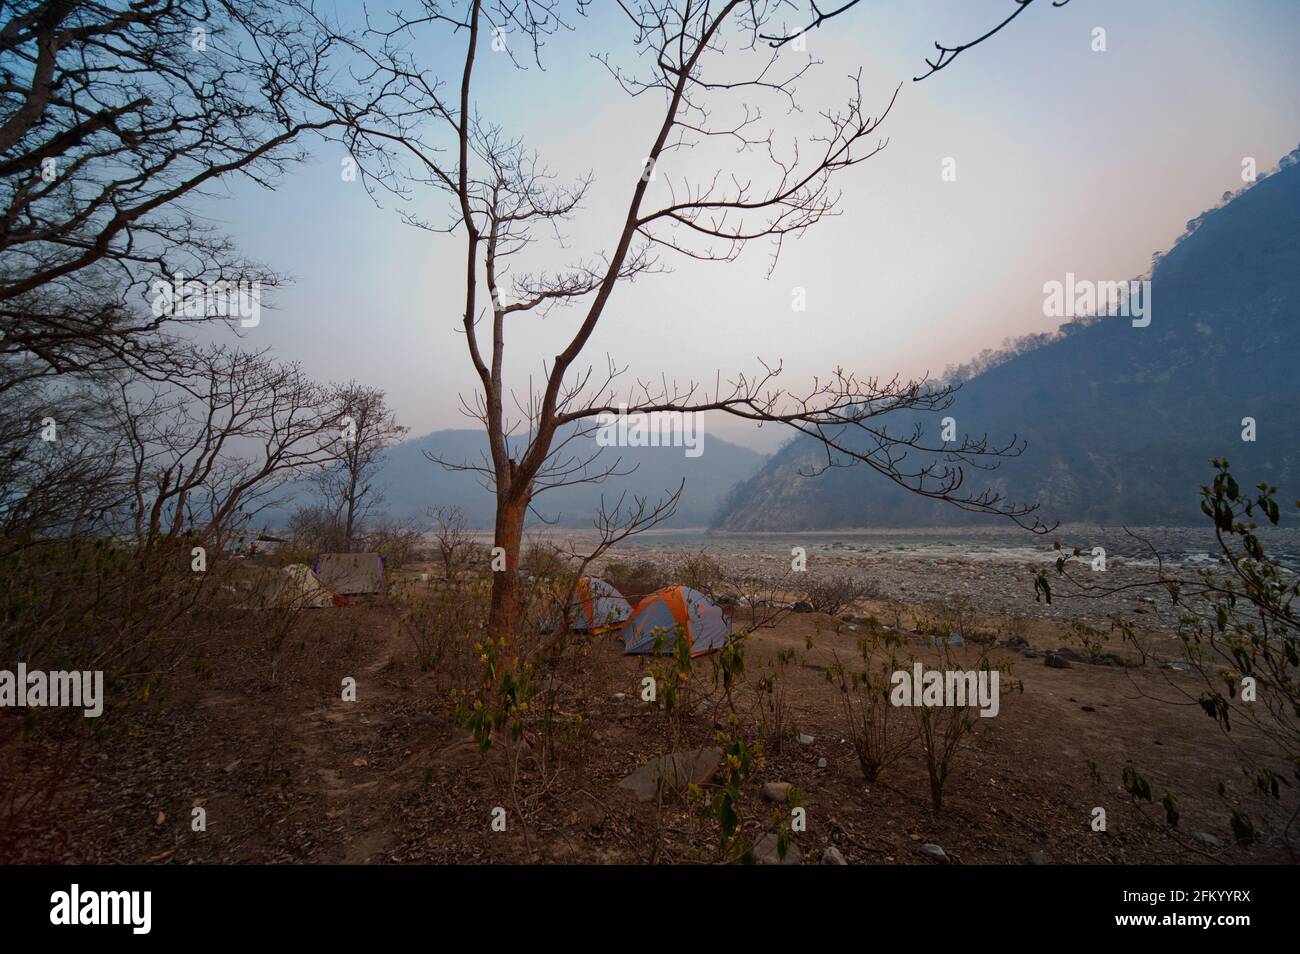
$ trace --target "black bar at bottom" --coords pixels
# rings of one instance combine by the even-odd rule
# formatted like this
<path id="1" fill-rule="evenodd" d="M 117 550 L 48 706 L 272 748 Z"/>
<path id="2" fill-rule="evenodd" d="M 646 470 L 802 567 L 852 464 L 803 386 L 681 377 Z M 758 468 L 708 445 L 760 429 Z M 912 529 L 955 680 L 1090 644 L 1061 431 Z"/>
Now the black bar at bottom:
<path id="1" fill-rule="evenodd" d="M 679 917 L 718 921 L 719 930 L 778 932 L 811 938 L 822 928 L 859 926 L 930 939 L 968 934 L 977 922 L 997 935 L 1010 926 L 1022 937 L 1134 936 L 1186 938 L 1193 934 L 1224 941 L 1262 930 L 1273 936 L 1296 924 L 1294 868 L 1090 867 L 915 866 L 838 868 L 646 867 L 132 867 L 0 867 L 0 913 L 6 937 L 76 935 L 80 942 L 275 939 L 339 941 L 422 935 L 445 941 L 477 932 L 504 944 L 516 930 L 522 942 L 560 928 L 566 941 L 587 937 L 607 942 L 628 937 L 626 929 L 611 934 L 611 921 L 636 930 L 670 929 Z"/>

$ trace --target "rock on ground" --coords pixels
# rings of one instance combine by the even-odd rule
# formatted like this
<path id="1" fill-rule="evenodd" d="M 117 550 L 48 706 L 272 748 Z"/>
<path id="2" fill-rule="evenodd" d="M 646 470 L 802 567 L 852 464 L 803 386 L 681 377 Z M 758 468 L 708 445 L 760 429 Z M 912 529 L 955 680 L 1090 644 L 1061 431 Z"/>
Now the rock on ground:
<path id="1" fill-rule="evenodd" d="M 802 853 L 791 841 L 784 858 L 779 858 L 778 845 L 778 836 L 773 833 L 767 833 L 756 842 L 753 848 L 753 856 L 756 864 L 769 865 L 797 865 L 802 863 Z"/>
<path id="2" fill-rule="evenodd" d="M 791 787 L 791 783 L 781 782 L 769 782 L 764 784 L 762 790 L 764 797 L 770 801 L 780 803 L 784 803 L 788 798 Z"/>
<path id="3" fill-rule="evenodd" d="M 707 782 L 712 777 L 722 762 L 723 752 L 719 747 L 707 747 L 673 753 L 652 759 L 619 782 L 620 787 L 631 790 L 641 802 L 655 800 L 661 781 L 666 790 L 681 790 L 691 784 Z"/>
<path id="4" fill-rule="evenodd" d="M 943 848 L 935 844 L 927 843 L 920 845 L 917 849 L 918 852 L 934 860 L 941 862 L 946 862 L 948 858 Z"/>

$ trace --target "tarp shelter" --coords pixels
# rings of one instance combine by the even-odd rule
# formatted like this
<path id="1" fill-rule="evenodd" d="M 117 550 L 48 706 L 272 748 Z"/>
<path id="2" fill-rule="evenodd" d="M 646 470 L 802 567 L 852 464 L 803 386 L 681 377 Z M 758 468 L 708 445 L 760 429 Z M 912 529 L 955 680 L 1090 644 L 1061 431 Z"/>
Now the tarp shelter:
<path id="1" fill-rule="evenodd" d="M 721 607 L 699 591 L 683 586 L 669 586 L 652 593 L 639 602 L 622 632 L 626 654 L 645 654 L 654 652 L 657 640 L 661 640 L 660 653 L 671 653 L 675 645 L 675 628 L 681 626 L 693 657 L 721 648 L 732 633 L 732 623 Z"/>
<path id="2" fill-rule="evenodd" d="M 325 607 L 334 604 L 334 593 L 323 587 L 310 568 L 303 564 L 292 564 L 283 567 L 281 576 L 276 580 L 269 602 L 270 607 Z"/>
<path id="3" fill-rule="evenodd" d="M 574 630 L 599 634 L 619 626 L 630 617 L 632 609 L 631 605 L 616 588 L 602 579 L 591 577 L 582 577 L 577 581 L 569 614 L 570 624 Z"/>
<path id="4" fill-rule="evenodd" d="M 373 594 L 385 592 L 385 587 L 382 557 L 375 553 L 322 553 L 317 558 L 314 565 L 315 572 L 322 585 L 336 593 L 344 595 Z"/>

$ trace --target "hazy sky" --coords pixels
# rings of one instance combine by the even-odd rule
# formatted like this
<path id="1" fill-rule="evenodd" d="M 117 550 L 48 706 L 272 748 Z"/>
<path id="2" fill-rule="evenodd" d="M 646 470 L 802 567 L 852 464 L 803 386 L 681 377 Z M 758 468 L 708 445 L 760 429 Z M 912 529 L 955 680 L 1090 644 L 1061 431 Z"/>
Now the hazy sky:
<path id="1" fill-rule="evenodd" d="M 642 377 L 706 378 L 756 369 L 758 357 L 785 362 L 785 381 L 794 388 L 841 365 L 865 374 L 938 372 L 1012 336 L 1051 330 L 1060 322 L 1042 316 L 1042 284 L 1071 271 L 1084 278 L 1124 279 L 1147 271 L 1152 252 L 1168 248 L 1190 219 L 1240 185 L 1243 156 L 1267 170 L 1300 139 L 1300 5 L 1292 0 L 1075 0 L 1061 10 L 1037 3 L 1003 32 L 920 84 L 911 82 L 936 41 L 969 41 L 1007 14 L 1010 0 L 867 2 L 809 37 L 807 53 L 825 62 L 799 84 L 803 114 L 764 109 L 779 144 L 816 127 L 817 110 L 841 106 L 859 66 L 867 109 L 882 108 L 901 81 L 898 101 L 880 131 L 890 142 L 881 154 L 839 177 L 842 214 L 789 243 L 768 279 L 769 247 L 755 243 L 733 264 L 705 264 L 667 255 L 672 271 L 619 287 L 585 356 L 601 366 L 607 351 Z M 318 379 L 357 379 L 385 387 L 400 419 L 418 434 L 437 428 L 475 426 L 457 412 L 456 393 L 472 391 L 475 380 L 459 333 L 463 236 L 425 233 L 402 224 L 392 206 L 377 209 L 360 184 L 340 180 L 341 149 L 320 146 L 315 161 L 292 172 L 272 194 L 244 186 L 210 210 L 252 256 L 295 277 L 245 342 L 302 362 Z M 630 102 L 590 54 L 604 51 L 628 61 L 630 33 L 611 3 L 598 0 L 595 13 L 546 47 L 544 67 L 523 73 L 484 46 L 478 108 L 524 139 L 562 180 L 593 172 L 597 180 L 584 209 L 563 231 L 574 252 L 589 257 L 610 246 L 653 133 L 648 120 L 659 102 Z M 520 386 L 565 344 L 581 313 L 572 310 L 514 323 L 507 343 L 510 378 Z M 700 152 L 673 156 L 661 168 L 665 178 L 710 174 L 718 156 Z M 453 74 L 460 39 L 427 50 L 429 67 Z M 444 198 L 420 194 L 415 207 L 441 219 Z M 791 311 L 793 288 L 806 288 L 807 311 Z M 1107 52 L 1092 52 L 1093 28 L 1105 28 Z M 940 178 L 945 157 L 956 159 L 957 181 Z"/>

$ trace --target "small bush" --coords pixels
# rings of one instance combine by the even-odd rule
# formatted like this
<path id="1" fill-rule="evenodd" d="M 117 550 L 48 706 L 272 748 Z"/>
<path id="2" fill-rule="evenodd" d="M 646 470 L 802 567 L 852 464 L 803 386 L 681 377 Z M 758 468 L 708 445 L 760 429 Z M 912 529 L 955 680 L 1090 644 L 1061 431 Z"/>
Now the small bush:
<path id="1" fill-rule="evenodd" d="M 849 575 L 826 577 L 809 581 L 804 588 L 805 598 L 814 611 L 831 615 L 837 615 L 868 593 L 868 586 Z"/>
<path id="2" fill-rule="evenodd" d="M 886 635 L 873 617 L 868 624 L 868 633 L 859 637 L 858 646 L 862 664 L 860 669 L 850 670 L 837 660 L 827 671 L 827 680 L 839 688 L 841 712 L 848 738 L 857 754 L 864 779 L 869 783 L 875 782 L 882 771 L 897 760 L 909 746 L 911 739 L 896 720 L 891 721 L 894 707 L 890 701 L 891 674 L 902 666 L 892 651 L 889 657 L 877 663 L 874 658 L 877 650 L 894 648 L 901 644 L 901 639 Z"/>
<path id="3" fill-rule="evenodd" d="M 632 562 L 612 561 L 604 566 L 601 576 L 613 585 L 629 598 L 643 596 L 666 585 L 667 579 L 662 569 L 649 560 L 642 559 Z"/>
<path id="4" fill-rule="evenodd" d="M 524 573 L 538 579 L 555 579 L 567 576 L 572 572 L 569 563 L 564 555 L 555 545 L 538 542 L 532 542 L 525 547 L 520 559 L 521 567 Z"/>
<path id="5" fill-rule="evenodd" d="M 713 594 L 726 577 L 725 570 L 719 561 L 705 552 L 701 551 L 685 557 L 675 568 L 675 577 L 681 584 L 707 594 Z"/>
<path id="6" fill-rule="evenodd" d="M 1069 634 L 1067 638 L 1070 642 L 1077 643 L 1090 663 L 1097 663 L 1105 653 L 1105 647 L 1109 637 L 1105 631 L 1091 626 L 1082 620 L 1074 619 L 1068 624 Z"/>
<path id="7" fill-rule="evenodd" d="M 413 522 L 381 516 L 354 542 L 354 550 L 379 553 L 384 557 L 386 568 L 393 569 L 422 559 L 427 556 L 423 533 Z"/>
<path id="8" fill-rule="evenodd" d="M 487 618 L 488 588 L 482 581 L 452 582 L 443 585 L 407 589 L 396 592 L 395 597 L 403 610 L 400 625 L 412 643 L 417 663 L 421 670 L 447 674 L 456 656 L 457 647 L 471 646 L 481 635 L 482 625 Z"/>

